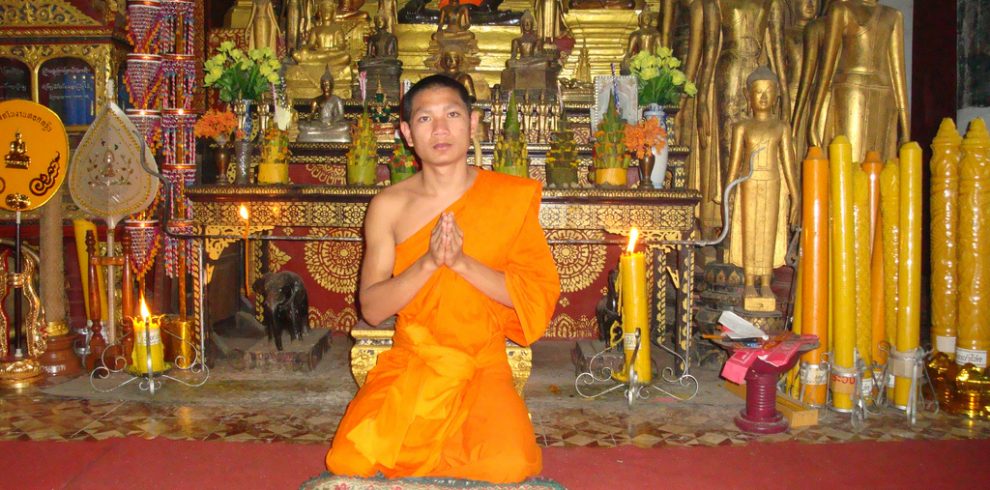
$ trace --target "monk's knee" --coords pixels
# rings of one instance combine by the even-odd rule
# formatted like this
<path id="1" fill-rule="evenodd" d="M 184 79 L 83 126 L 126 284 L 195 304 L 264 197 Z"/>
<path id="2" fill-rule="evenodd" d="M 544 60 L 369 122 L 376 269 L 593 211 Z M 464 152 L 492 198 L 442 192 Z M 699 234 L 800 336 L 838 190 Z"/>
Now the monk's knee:
<path id="1" fill-rule="evenodd" d="M 339 445 L 335 444 L 328 453 L 326 457 L 326 467 L 329 472 L 335 475 L 365 477 L 369 477 L 373 476 L 377 473 L 372 462 L 369 461 L 348 444 Z"/>

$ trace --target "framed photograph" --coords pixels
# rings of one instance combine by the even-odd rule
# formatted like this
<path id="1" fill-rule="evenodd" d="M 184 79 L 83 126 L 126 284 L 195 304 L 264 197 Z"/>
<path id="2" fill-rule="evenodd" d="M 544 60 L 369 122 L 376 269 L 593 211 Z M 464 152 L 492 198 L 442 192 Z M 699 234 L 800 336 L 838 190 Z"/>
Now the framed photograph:
<path id="1" fill-rule="evenodd" d="M 609 99 L 617 96 L 617 108 L 622 119 L 629 123 L 635 123 L 639 120 L 638 89 L 636 80 L 634 75 L 612 76 L 594 76 L 594 104 L 591 111 L 591 130 L 592 138 L 608 106 Z"/>

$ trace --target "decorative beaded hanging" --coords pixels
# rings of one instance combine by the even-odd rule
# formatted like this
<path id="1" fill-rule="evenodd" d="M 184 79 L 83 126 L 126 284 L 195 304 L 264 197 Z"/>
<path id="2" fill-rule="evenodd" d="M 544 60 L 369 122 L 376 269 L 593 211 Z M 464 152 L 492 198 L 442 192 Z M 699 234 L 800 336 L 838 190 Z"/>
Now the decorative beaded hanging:
<path id="1" fill-rule="evenodd" d="M 163 58 L 161 71 L 163 80 L 162 101 L 163 107 L 167 109 L 190 109 L 192 104 L 196 86 L 196 61 L 193 56 L 165 54 Z"/>
<path id="2" fill-rule="evenodd" d="M 162 24 L 162 11 L 160 2 L 156 0 L 143 0 L 128 3 L 127 10 L 127 38 L 134 48 L 133 52 L 145 54 L 158 54 L 158 37 Z"/>
<path id="3" fill-rule="evenodd" d="M 140 281 L 150 269 L 161 246 L 161 237 L 157 220 L 126 220 L 124 224 L 124 229 L 131 239 L 131 252 L 129 259 L 137 280 Z"/>
<path id="4" fill-rule="evenodd" d="M 155 110 L 133 109 L 129 109 L 125 111 L 128 117 L 145 137 L 146 143 L 153 153 L 157 152 L 161 145 L 161 121 L 160 112 Z"/>
<path id="5" fill-rule="evenodd" d="M 192 38 L 194 32 L 195 12 L 195 3 L 191 1 L 175 0 L 167 0 L 162 3 L 163 11 L 163 22 L 160 34 L 162 52 L 192 55 L 194 54 L 194 45 Z"/>
<path id="6" fill-rule="evenodd" d="M 128 54 L 126 58 L 126 66 L 124 82 L 127 89 L 130 101 L 133 107 L 140 109 L 152 109 L 157 108 L 159 100 L 159 91 L 162 79 L 161 73 L 162 57 L 158 55 L 144 54 Z"/>

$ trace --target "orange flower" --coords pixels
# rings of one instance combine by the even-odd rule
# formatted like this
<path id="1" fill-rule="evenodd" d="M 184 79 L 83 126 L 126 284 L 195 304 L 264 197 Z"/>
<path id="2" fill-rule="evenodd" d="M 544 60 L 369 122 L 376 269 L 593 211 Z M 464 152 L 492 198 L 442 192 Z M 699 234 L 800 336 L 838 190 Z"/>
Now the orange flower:
<path id="1" fill-rule="evenodd" d="M 660 150 L 666 145 L 667 136 L 665 128 L 660 126 L 657 118 L 650 118 L 635 124 L 627 124 L 624 129 L 624 144 L 631 151 L 635 153 L 636 157 L 641 159 L 652 153 L 653 149 Z"/>
<path id="2" fill-rule="evenodd" d="M 211 109 L 204 114 L 196 123 L 194 127 L 194 135 L 197 137 L 215 138 L 222 137 L 229 138 L 229 134 L 236 126 L 236 120 L 235 116 L 232 112 L 224 111 L 217 111 Z"/>

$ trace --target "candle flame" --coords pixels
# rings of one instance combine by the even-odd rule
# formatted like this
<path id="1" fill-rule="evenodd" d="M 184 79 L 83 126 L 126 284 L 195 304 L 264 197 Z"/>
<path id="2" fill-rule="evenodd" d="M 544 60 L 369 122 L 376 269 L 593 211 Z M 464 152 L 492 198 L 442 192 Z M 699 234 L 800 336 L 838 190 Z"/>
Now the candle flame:
<path id="1" fill-rule="evenodd" d="M 146 304 L 144 297 L 142 295 L 140 302 L 140 310 L 142 319 L 146 320 L 150 316 L 150 312 Z"/>
<path id="2" fill-rule="evenodd" d="M 239 208 L 239 215 L 241 219 L 246 221 L 249 219 L 249 215 L 248 210 L 245 205 L 241 204 Z"/>
<path id="3" fill-rule="evenodd" d="M 637 228 L 633 227 L 630 232 L 630 237 L 626 251 L 631 254 L 634 250 L 636 242 L 637 241 L 639 232 Z"/>

